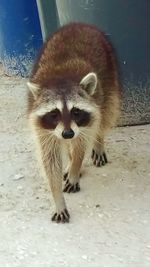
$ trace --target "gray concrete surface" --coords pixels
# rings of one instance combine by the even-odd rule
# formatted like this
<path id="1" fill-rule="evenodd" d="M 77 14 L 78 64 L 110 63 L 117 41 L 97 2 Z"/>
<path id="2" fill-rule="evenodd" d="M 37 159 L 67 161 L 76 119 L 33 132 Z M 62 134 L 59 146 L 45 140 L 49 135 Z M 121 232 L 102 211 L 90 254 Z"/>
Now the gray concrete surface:
<path id="1" fill-rule="evenodd" d="M 84 174 L 81 180 L 81 190 L 78 194 L 65 195 L 71 215 L 71 220 L 69 224 L 60 225 L 52 223 L 50 219 L 53 211 L 53 201 L 47 183 L 39 174 L 32 136 L 29 130 L 25 114 L 26 90 L 26 80 L 4 76 L 1 71 L 0 76 L 0 195 L 0 267 L 25 267 L 29 266 L 36 267 L 103 267 L 150 267 L 150 125 L 133 127 L 117 128 L 110 133 L 106 141 L 109 164 L 101 168 L 94 167 L 89 159 L 85 163 Z"/>

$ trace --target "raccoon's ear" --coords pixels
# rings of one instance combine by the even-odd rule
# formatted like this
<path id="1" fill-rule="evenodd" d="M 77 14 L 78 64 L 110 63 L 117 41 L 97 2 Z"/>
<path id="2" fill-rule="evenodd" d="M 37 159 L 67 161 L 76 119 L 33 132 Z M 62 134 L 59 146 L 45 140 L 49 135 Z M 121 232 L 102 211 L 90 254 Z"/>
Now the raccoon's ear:
<path id="1" fill-rule="evenodd" d="M 93 95 L 95 91 L 97 84 L 97 75 L 95 73 L 91 72 L 92 73 L 89 73 L 84 77 L 83 78 L 80 83 L 80 84 L 84 90 L 86 90 L 89 95 Z"/>
<path id="2" fill-rule="evenodd" d="M 33 95 L 36 100 L 37 96 L 37 95 L 40 88 L 39 85 L 36 84 L 31 82 L 27 82 L 27 85 L 29 89 Z"/>

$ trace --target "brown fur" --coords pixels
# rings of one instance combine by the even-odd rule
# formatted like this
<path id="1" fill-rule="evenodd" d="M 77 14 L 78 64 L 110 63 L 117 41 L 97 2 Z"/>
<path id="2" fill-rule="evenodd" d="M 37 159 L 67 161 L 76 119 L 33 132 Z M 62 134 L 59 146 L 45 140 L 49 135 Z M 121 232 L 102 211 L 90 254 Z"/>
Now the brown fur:
<path id="1" fill-rule="evenodd" d="M 116 59 L 111 45 L 108 41 L 105 35 L 94 26 L 80 23 L 73 23 L 63 27 L 51 36 L 45 44 L 34 66 L 30 80 L 33 83 L 38 84 L 40 89 L 36 100 L 30 91 L 28 97 L 28 111 L 29 117 L 34 127 L 38 140 L 42 162 L 46 176 L 48 177 L 56 206 L 56 212 L 52 219 L 58 222 L 61 221 L 66 222 L 69 218 L 61 188 L 62 184 L 62 174 L 61 141 L 48 134 L 48 131 L 43 130 L 37 122 L 31 115 L 38 105 L 41 100 L 49 97 L 49 93 L 60 97 L 65 104 L 65 97 L 71 93 L 71 90 L 77 90 L 81 98 L 85 97 L 84 90 L 78 86 L 83 77 L 92 72 L 96 73 L 98 80 L 97 88 L 92 96 L 86 96 L 91 104 L 97 105 L 100 121 L 94 129 L 92 120 L 87 127 L 89 130 L 89 137 L 83 138 L 79 137 L 69 142 L 71 164 L 68 171 L 68 175 L 64 191 L 67 192 L 74 192 L 79 190 L 79 174 L 88 140 L 93 135 L 95 140 L 94 144 L 93 161 L 96 166 L 106 163 L 104 148 L 104 139 L 106 131 L 115 124 L 119 114 L 120 108 L 120 87 Z M 70 127 L 70 120 L 64 103 L 63 113 L 64 120 L 67 128 Z M 41 92 L 45 94 L 41 96 Z M 96 133 L 94 136 L 92 132 Z"/>

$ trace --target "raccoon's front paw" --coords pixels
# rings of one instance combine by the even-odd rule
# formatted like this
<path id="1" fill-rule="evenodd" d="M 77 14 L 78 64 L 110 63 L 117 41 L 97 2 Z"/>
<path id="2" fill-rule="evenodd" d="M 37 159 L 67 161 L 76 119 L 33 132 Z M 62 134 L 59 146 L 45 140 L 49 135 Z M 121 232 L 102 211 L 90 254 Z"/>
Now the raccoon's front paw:
<path id="1" fill-rule="evenodd" d="M 105 152 L 101 153 L 102 152 L 97 152 L 97 151 L 93 149 L 92 152 L 92 156 L 93 164 L 98 167 L 104 166 L 108 162 L 107 157 Z"/>
<path id="2" fill-rule="evenodd" d="M 68 180 L 70 179 L 67 179 L 64 187 L 63 192 L 72 193 L 79 192 L 80 190 L 80 186 L 78 182 L 77 182 L 73 184 Z"/>
<path id="3" fill-rule="evenodd" d="M 63 180 L 66 181 L 68 177 L 68 172 L 66 172 L 63 177 Z M 80 179 L 82 177 L 82 173 L 80 173 L 79 175 Z"/>
<path id="4" fill-rule="evenodd" d="M 54 214 L 51 219 L 51 220 L 56 222 L 57 223 L 66 223 L 67 222 L 68 224 L 70 217 L 69 213 L 67 209 L 65 209 L 59 213 L 55 212 L 57 213 L 54 213 Z"/>

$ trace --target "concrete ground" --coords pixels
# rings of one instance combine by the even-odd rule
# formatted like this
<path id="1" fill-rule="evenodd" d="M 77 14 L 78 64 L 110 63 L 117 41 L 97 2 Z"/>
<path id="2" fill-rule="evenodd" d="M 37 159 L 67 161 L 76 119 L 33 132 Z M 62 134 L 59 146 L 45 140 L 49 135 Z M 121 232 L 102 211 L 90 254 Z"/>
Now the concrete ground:
<path id="1" fill-rule="evenodd" d="M 26 80 L 4 76 L 1 71 L 0 76 L 0 198 L 0 267 L 62 267 L 150 267 L 150 125 L 144 126 L 118 128 L 112 131 L 107 139 L 107 152 L 109 159 L 107 166 L 100 168 L 92 166 L 91 161 L 87 161 L 84 168 L 84 174 L 81 180 L 81 190 L 78 194 L 65 195 L 71 216 L 70 224 L 59 225 L 51 222 L 51 215 L 53 211 L 53 201 L 47 183 L 39 174 L 32 136 L 28 127 L 25 115 L 26 89 Z"/>

